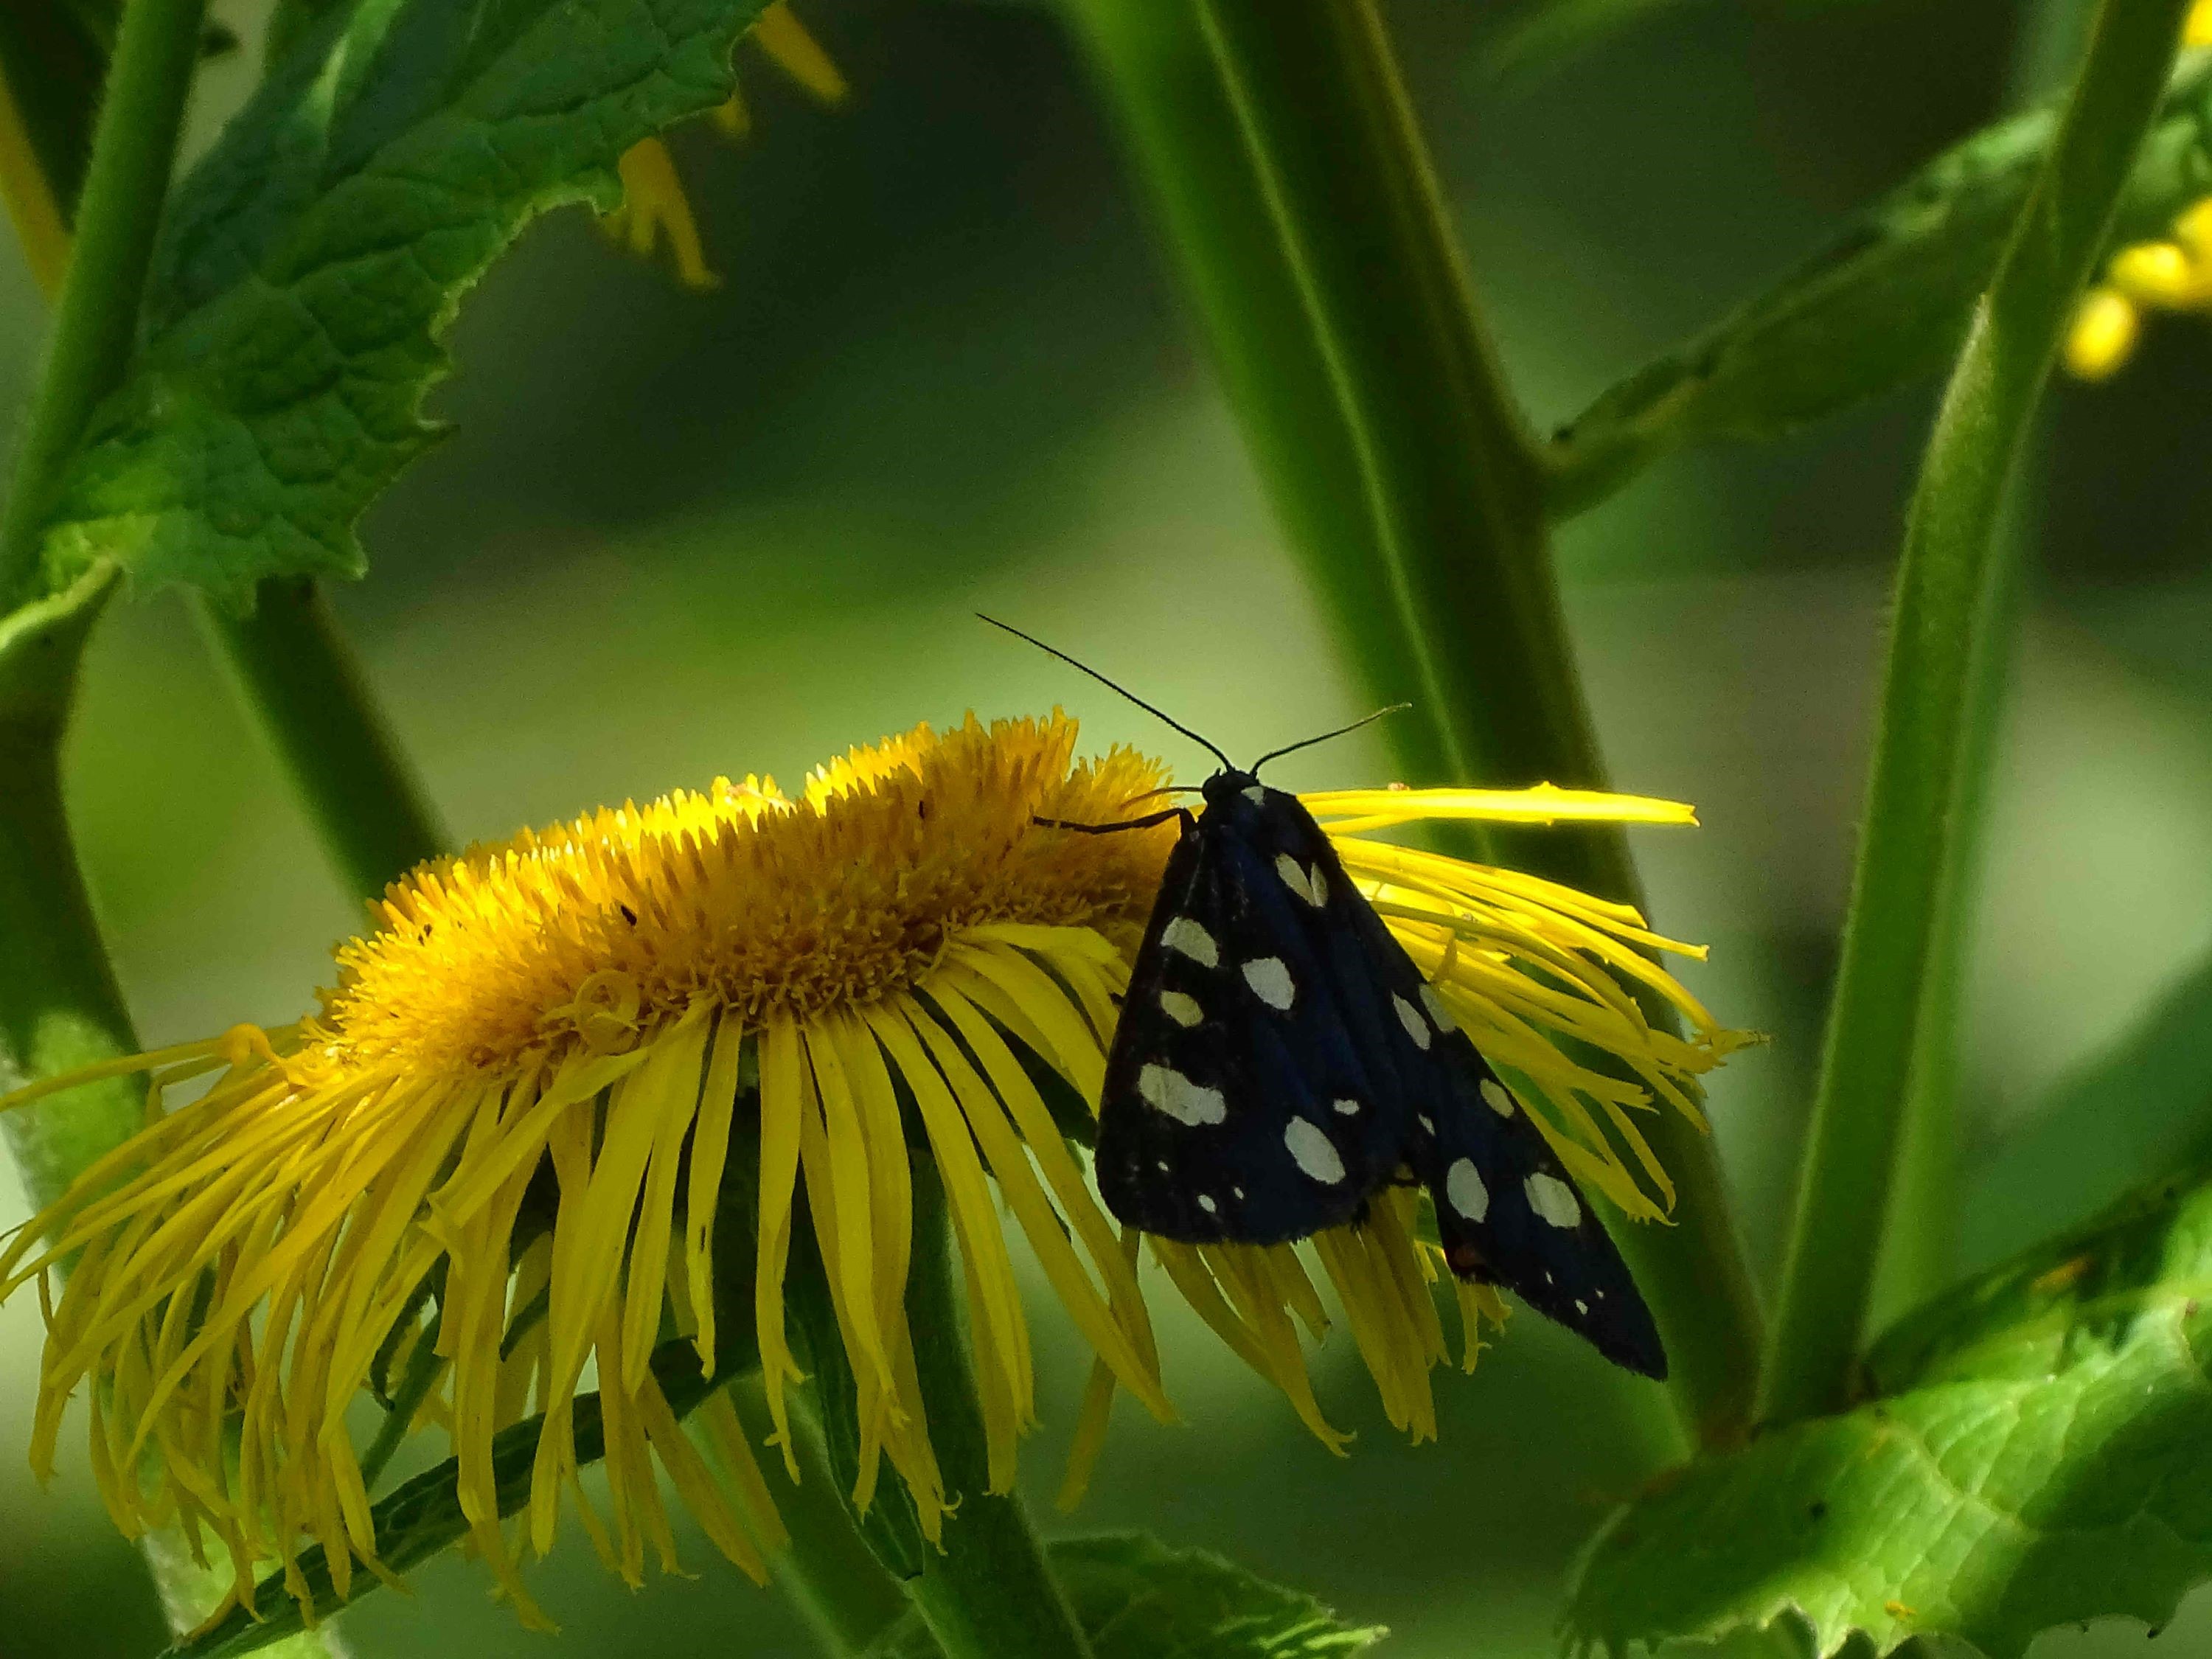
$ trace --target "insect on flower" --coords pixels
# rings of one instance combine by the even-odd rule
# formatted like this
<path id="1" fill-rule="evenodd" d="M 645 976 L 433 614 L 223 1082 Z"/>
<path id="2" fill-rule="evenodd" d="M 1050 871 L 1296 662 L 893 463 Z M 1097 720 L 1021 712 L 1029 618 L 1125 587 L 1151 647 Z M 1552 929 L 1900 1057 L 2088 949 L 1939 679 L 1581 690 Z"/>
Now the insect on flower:
<path id="1" fill-rule="evenodd" d="M 1250 799 L 1249 774 L 1179 840 L 1168 826 L 1089 835 L 1168 790 L 1165 768 L 1126 749 L 1082 757 L 1074 722 L 1057 714 L 897 734 L 825 763 L 794 798 L 757 776 L 591 814 L 422 866 L 392 884 L 308 1015 L 126 1057 L 0 1094 L 3 1113 L 103 1076 L 149 1074 L 147 1123 L 0 1249 L 0 1295 L 41 1279 L 47 1328 L 31 1455 L 48 1470 L 73 1397 L 111 1516 L 131 1536 L 175 1520 L 230 1555 L 233 1602 L 262 1611 L 288 1592 L 312 1611 L 313 1558 L 342 1601 L 359 1573 L 394 1571 L 379 1495 L 404 1436 L 442 1433 L 470 1542 L 526 1619 L 537 1615 L 520 1572 L 572 1507 L 613 1570 L 636 1583 L 649 1551 L 676 1565 L 664 1479 L 730 1560 L 764 1578 L 801 1404 L 847 1437 L 839 1480 L 856 1511 L 896 1480 L 925 1546 L 940 1538 L 968 1489 L 1011 1490 L 1020 1438 L 1039 1420 L 1031 1325 L 1009 1234 L 1018 1233 L 1093 1360 L 1062 1498 L 1073 1501 L 1101 1453 L 1116 1395 L 1172 1417 L 1139 1270 L 1149 1267 L 1335 1452 L 1349 1443 L 1322 1411 L 1305 1356 L 1339 1310 L 1390 1423 L 1419 1441 L 1437 1433 L 1431 1374 L 1451 1357 L 1432 1287 L 1449 1280 L 1469 1368 L 1508 1310 L 1485 1272 L 1549 1310 L 1542 1273 L 1611 1341 L 1635 1293 L 1572 1252 L 1607 1249 L 1566 1175 L 1635 1220 L 1662 1218 L 1674 1190 L 1636 1118 L 1663 1110 L 1698 1124 L 1698 1080 L 1740 1043 L 1647 953 L 1703 954 L 1652 933 L 1636 911 L 1549 882 L 1370 837 L 1417 822 L 1692 823 L 1686 805 L 1581 791 L 1358 790 Z M 920 1374 L 907 1292 L 922 1250 L 957 1251 L 985 1468 L 947 1475 Z M 1315 1120 L 1265 1067 L 1284 1068 L 1377 1117 Z M 1136 1220 L 1118 1234 L 1069 1142 L 1094 1141 L 1108 1202 Z M 1432 1243 L 1401 1165 L 1440 1194 L 1445 1231 Z M 724 1384 L 756 1371 L 767 1421 L 744 1425 Z M 356 1443 L 352 1408 L 365 1392 L 388 1409 L 374 1442 Z M 1219 951 L 1207 966 L 1168 931 L 1194 915 Z M 1628 981 L 1675 1008 L 1686 1033 L 1650 1023 Z M 588 1458 L 605 1472 L 604 1519 L 576 1478 Z M 721 1455 L 717 1475 L 690 1442 L 687 1409 Z M 945 1212 L 924 1231 L 916 1195 L 941 1187 Z M 1194 908 L 1199 874 L 1222 884 L 1212 908 Z M 1347 953 L 1326 979 L 1304 951 Z"/>
<path id="2" fill-rule="evenodd" d="M 1237 766 L 1214 744 L 1063 653 L 1006 628 L 1100 681 L 1211 751 L 1222 765 L 1201 787 L 1202 811 L 1176 805 L 1120 823 L 1048 822 L 1049 827 L 1097 835 L 1182 824 L 1130 975 L 1101 1094 L 1094 1175 L 1110 1211 L 1139 1231 L 1188 1243 L 1283 1244 L 1364 1219 L 1380 1192 L 1408 1179 L 1430 1193 L 1447 1264 L 1461 1279 L 1503 1285 L 1628 1370 L 1663 1379 L 1668 1363 L 1652 1318 L 1616 1249 L 1557 1155 L 1346 871 L 1314 817 L 1295 795 L 1265 787 L 1256 775 L 1269 760 L 1353 730 L 1380 714 Z"/>

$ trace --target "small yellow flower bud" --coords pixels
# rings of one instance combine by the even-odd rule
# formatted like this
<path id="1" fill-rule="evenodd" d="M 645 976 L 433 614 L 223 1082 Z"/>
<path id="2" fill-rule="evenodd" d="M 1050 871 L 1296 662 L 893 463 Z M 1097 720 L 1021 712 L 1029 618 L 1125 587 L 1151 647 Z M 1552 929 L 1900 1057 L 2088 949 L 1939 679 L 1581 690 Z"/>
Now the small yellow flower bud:
<path id="1" fill-rule="evenodd" d="M 2092 289 L 2082 300 L 2064 345 L 2063 361 L 2068 372 L 2081 380 L 2094 381 L 2106 380 L 2124 364 L 2133 352 L 2139 333 L 2141 318 L 2134 304 L 2124 295 L 2109 288 Z"/>
<path id="2" fill-rule="evenodd" d="M 2106 276 L 2110 286 L 2141 305 L 2167 309 L 2184 309 L 2200 302 L 2208 290 L 2204 268 L 2183 247 L 2169 241 L 2143 242 L 2123 248 L 2112 260 Z"/>
<path id="3" fill-rule="evenodd" d="M 2173 229 L 2173 238 L 2201 267 L 2212 267 L 2212 197 L 2208 197 L 2195 204 L 2176 220 Z"/>

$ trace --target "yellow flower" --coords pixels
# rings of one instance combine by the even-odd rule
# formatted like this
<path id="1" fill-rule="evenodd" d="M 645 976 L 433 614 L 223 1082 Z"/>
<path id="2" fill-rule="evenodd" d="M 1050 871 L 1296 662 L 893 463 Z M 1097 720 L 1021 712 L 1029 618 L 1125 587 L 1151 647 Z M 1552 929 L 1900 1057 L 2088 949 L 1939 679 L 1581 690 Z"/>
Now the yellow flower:
<path id="1" fill-rule="evenodd" d="M 600 218 L 601 228 L 613 240 L 641 258 L 648 258 L 665 239 L 681 283 L 696 290 L 711 289 L 719 282 L 707 264 L 696 220 L 670 150 L 660 138 L 648 137 L 622 155 L 617 167 L 623 191 L 623 203 Z M 785 0 L 778 0 L 762 13 L 747 35 L 793 81 L 824 104 L 834 108 L 846 100 L 850 88 L 833 60 L 794 15 Z M 713 112 L 714 123 L 731 138 L 741 138 L 750 131 L 750 116 L 740 93 L 733 90 L 730 98 Z"/>
<path id="2" fill-rule="evenodd" d="M 2094 381 L 2109 378 L 2130 360 L 2140 336 L 2144 311 L 2212 312 L 2212 196 L 2196 202 L 2176 220 L 2169 239 L 2126 245 L 2112 256 L 2101 283 L 2092 286 L 2081 299 L 2063 349 L 2063 365 L 2076 378 Z M 2197 0 L 2185 23 L 2184 48 L 2212 47 L 2212 0 Z"/>
<path id="3" fill-rule="evenodd" d="M 1169 1417 L 1133 1236 L 1119 1235 L 1093 1197 L 1046 1093 L 1095 1104 L 1116 1007 L 1175 830 L 1070 836 L 1036 820 L 1109 821 L 1166 781 L 1158 764 L 1125 750 L 1078 762 L 1073 723 L 1058 715 L 892 738 L 818 769 L 795 800 L 760 778 L 621 808 L 423 866 L 391 887 L 313 1016 L 270 1031 L 251 1027 L 34 1085 L 0 1106 L 123 1071 L 151 1072 L 149 1122 L 0 1254 L 7 1290 L 78 1257 L 48 1320 L 33 1460 L 48 1470 L 66 1401 L 88 1382 L 93 1464 L 112 1515 L 132 1534 L 173 1517 L 224 1542 L 244 1600 L 256 1560 L 276 1560 L 304 1601 L 300 1552 L 319 1543 L 343 1596 L 355 1559 L 379 1573 L 367 1472 L 345 1423 L 349 1402 L 402 1362 L 425 1372 L 413 1419 L 448 1436 L 473 1543 L 530 1618 L 494 1482 L 493 1437 L 539 1413 L 523 1535 L 542 1554 L 570 1492 L 604 1557 L 635 1583 L 648 1541 L 673 1565 L 655 1459 L 718 1547 L 756 1577 L 781 1534 L 769 1486 L 723 1393 L 700 1408 L 730 1470 L 726 1490 L 688 1439 L 660 1381 L 681 1352 L 712 1379 L 754 1351 L 786 1464 L 799 1364 L 787 1330 L 786 1285 L 800 1250 L 820 1262 L 856 1393 L 862 1506 L 888 1461 L 933 1540 L 951 1506 L 933 1449 L 906 1311 L 915 1147 L 926 1145 L 943 1186 L 964 1282 L 992 1490 L 1012 1485 L 1017 1440 L 1035 1419 L 1029 1328 L 993 1187 L 1097 1359 L 1077 1462 L 1093 1457 L 1116 1389 Z M 1428 820 L 1692 822 L 1671 803 L 1546 789 L 1520 792 L 1377 790 L 1306 796 L 1346 865 L 1577 1175 L 1639 1218 L 1661 1215 L 1672 1194 L 1634 1119 L 1659 1103 L 1696 1118 L 1694 1079 L 1733 1042 L 1644 952 L 1673 949 L 1630 911 L 1540 880 L 1370 840 L 1370 832 Z M 1443 1275 L 1407 1191 L 1389 1191 L 1363 1221 L 1293 1248 L 1150 1246 L 1171 1283 L 1328 1440 L 1292 1321 L 1320 1332 L 1329 1280 L 1395 1423 L 1433 1434 L 1427 1376 L 1446 1352 L 1429 1286 L 1455 1285 L 1472 1364 L 1478 1318 L 1504 1316 L 1495 1293 Z M 596 1375 L 612 1524 L 594 1517 L 578 1488 L 574 1401 Z M 1620 976 L 1657 989 L 1689 1022 L 1687 1040 L 1647 1025 Z M 1620 1057 L 1642 1089 L 1567 1057 L 1561 1039 Z M 731 1235 L 750 1249 L 750 1284 L 717 1282 Z"/>
<path id="4" fill-rule="evenodd" d="M 69 258 L 70 234 L 4 74 L 0 76 L 0 198 L 18 234 L 30 270 L 40 290 L 50 295 L 58 292 Z"/>

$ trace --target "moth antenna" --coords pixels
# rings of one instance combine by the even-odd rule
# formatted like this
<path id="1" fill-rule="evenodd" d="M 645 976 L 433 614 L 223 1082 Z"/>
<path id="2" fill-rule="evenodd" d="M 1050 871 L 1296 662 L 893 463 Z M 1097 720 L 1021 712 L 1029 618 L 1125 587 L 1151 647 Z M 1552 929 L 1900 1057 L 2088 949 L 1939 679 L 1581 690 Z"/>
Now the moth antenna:
<path id="1" fill-rule="evenodd" d="M 1378 709 L 1358 720 L 1329 732 L 1307 738 L 1263 755 L 1248 769 L 1255 775 L 1268 762 L 1287 754 L 1346 735 L 1389 715 L 1410 709 L 1413 705 L 1409 702 L 1401 702 Z"/>
<path id="2" fill-rule="evenodd" d="M 1234 771 L 1238 769 L 1225 754 L 1208 740 L 1080 660 L 1007 623 L 978 612 L 978 618 L 1029 643 L 1077 669 L 1203 747 L 1218 759 L 1224 769 Z"/>

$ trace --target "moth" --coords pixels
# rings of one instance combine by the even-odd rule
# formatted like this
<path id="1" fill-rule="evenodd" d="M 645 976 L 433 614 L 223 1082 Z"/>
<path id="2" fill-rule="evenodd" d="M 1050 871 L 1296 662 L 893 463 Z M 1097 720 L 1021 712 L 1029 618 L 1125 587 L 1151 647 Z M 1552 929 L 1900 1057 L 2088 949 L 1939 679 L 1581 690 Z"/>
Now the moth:
<path id="1" fill-rule="evenodd" d="M 1177 820 L 1182 825 L 1127 987 L 1105 1072 L 1093 1164 L 1099 1191 L 1115 1216 L 1137 1230 L 1184 1243 L 1279 1244 L 1359 1220 L 1384 1188 L 1407 1182 L 1427 1188 L 1448 1266 L 1460 1278 L 1499 1285 L 1588 1340 L 1611 1362 L 1662 1379 L 1668 1361 L 1651 1316 L 1616 1248 L 1548 1142 L 1340 864 L 1325 833 L 1295 795 L 1266 787 L 1257 774 L 1267 762 L 1341 732 L 1276 750 L 1241 769 L 1215 746 L 1064 653 L 1019 635 L 1115 690 L 1210 750 L 1222 765 L 1201 787 L 1199 812 L 1178 805 L 1115 824 L 1039 822 L 1081 833 L 1113 833 Z"/>

